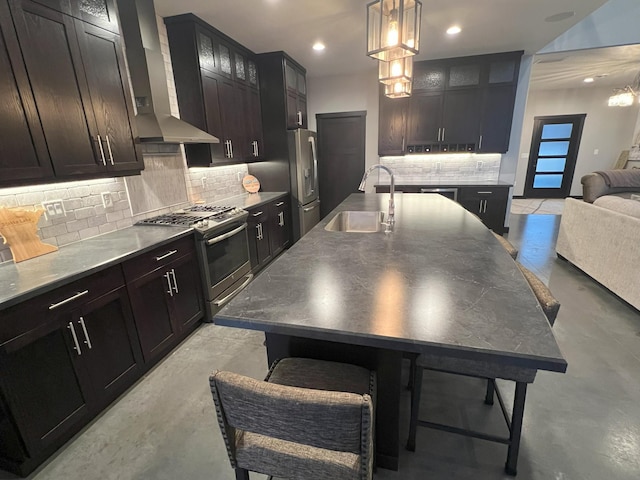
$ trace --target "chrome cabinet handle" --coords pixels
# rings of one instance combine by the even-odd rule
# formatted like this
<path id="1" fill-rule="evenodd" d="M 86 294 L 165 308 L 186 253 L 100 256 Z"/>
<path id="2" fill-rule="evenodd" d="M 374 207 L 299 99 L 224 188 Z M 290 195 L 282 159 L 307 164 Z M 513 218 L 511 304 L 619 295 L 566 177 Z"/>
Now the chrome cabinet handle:
<path id="1" fill-rule="evenodd" d="M 255 143 L 256 155 L 256 157 L 259 157 L 260 156 L 259 149 L 259 143 L 256 139 Z"/>
<path id="2" fill-rule="evenodd" d="M 486 213 L 487 209 L 488 200 L 484 200 L 484 213 Z"/>
<path id="3" fill-rule="evenodd" d="M 278 207 L 282 206 L 285 202 L 283 201 L 279 202 L 274 206 Z"/>
<path id="4" fill-rule="evenodd" d="M 230 152 L 230 158 L 234 158 L 234 154 L 233 149 L 232 140 L 229 140 Z"/>
<path id="5" fill-rule="evenodd" d="M 445 127 L 442 127 L 442 140 L 444 143 L 445 139 L 445 129 L 446 131 Z"/>
<path id="6" fill-rule="evenodd" d="M 257 217 L 263 214 L 263 211 L 258 212 L 251 215 L 254 217 Z"/>
<path id="7" fill-rule="evenodd" d="M 438 134 L 437 141 L 440 142 L 441 130 L 440 126 L 438 129 Z"/>
<path id="8" fill-rule="evenodd" d="M 260 224 L 257 224 L 255 228 L 256 228 L 257 232 L 256 233 L 256 239 L 259 240 L 260 240 Z"/>
<path id="9" fill-rule="evenodd" d="M 78 356 L 82 355 L 82 354 L 78 340 L 73 323 L 74 322 L 69 322 L 67 326 L 68 329 L 70 329 L 74 344 L 74 350 L 76 350 L 78 354 Z"/>
<path id="10" fill-rule="evenodd" d="M 57 303 L 53 304 L 51 304 L 47 309 L 52 310 L 72 301 L 89 293 L 89 290 L 84 290 L 86 291 L 76 293 L 75 295 Z"/>
<path id="11" fill-rule="evenodd" d="M 303 210 L 304 212 L 308 212 L 313 210 L 318 207 L 319 204 L 317 204 L 311 207 L 305 208 Z"/>
<path id="12" fill-rule="evenodd" d="M 166 272 L 163 276 L 167 280 L 168 290 L 165 292 L 168 293 L 172 298 L 173 296 L 173 290 L 170 277 L 170 272 Z"/>
<path id="13" fill-rule="evenodd" d="M 479 143 L 478 150 L 481 150 L 482 149 L 483 135 L 480 135 L 479 138 Z"/>
<path id="14" fill-rule="evenodd" d="M 285 225 L 284 220 L 284 212 L 281 212 L 278 214 L 279 218 L 279 226 L 283 227 Z"/>
<path id="15" fill-rule="evenodd" d="M 167 253 L 161 256 L 155 257 L 155 259 L 156 261 L 160 261 L 173 255 L 177 253 L 179 251 L 177 250 L 172 250 Z"/>
<path id="16" fill-rule="evenodd" d="M 114 162 L 112 151 L 110 144 L 109 136 L 107 135 L 104 137 L 106 138 L 107 148 L 109 155 L 109 159 L 112 166 L 115 165 Z"/>
<path id="17" fill-rule="evenodd" d="M 173 280 L 173 288 L 176 294 L 180 293 L 179 292 L 177 284 L 177 281 L 175 273 L 175 269 L 172 268 L 170 273 Z"/>
<path id="18" fill-rule="evenodd" d="M 85 337 L 85 342 L 83 342 L 87 345 L 89 349 L 92 349 L 91 341 L 90 341 L 84 320 L 84 319 L 81 315 L 80 318 L 78 322 L 81 326 Z"/>
<path id="19" fill-rule="evenodd" d="M 481 194 L 492 194 L 492 191 L 479 191 L 476 193 Z"/>
<path id="20" fill-rule="evenodd" d="M 405 148 L 405 138 L 403 135 L 402 140 L 402 144 L 401 151 L 404 152 Z"/>
<path id="21" fill-rule="evenodd" d="M 297 114 L 298 119 L 297 124 L 301 126 L 303 125 L 303 121 L 302 112 L 300 111 L 298 111 Z"/>
<path id="22" fill-rule="evenodd" d="M 483 199 L 479 200 L 479 213 L 482 213 L 482 204 L 483 200 L 481 200 Z"/>
<path id="23" fill-rule="evenodd" d="M 97 135 L 97 141 L 99 148 L 101 156 L 102 163 L 105 167 L 106 165 L 106 159 L 103 146 L 102 144 L 102 140 L 100 135 Z"/>

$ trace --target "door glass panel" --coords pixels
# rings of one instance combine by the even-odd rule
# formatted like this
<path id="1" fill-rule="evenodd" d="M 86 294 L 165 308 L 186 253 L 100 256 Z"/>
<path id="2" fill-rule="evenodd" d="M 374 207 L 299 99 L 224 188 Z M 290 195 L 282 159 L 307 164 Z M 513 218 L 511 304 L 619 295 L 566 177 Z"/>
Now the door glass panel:
<path id="1" fill-rule="evenodd" d="M 241 55 L 236 53 L 235 56 L 235 61 L 236 77 L 242 80 L 246 80 L 245 66 L 244 57 Z"/>
<path id="2" fill-rule="evenodd" d="M 461 65 L 459 66 L 451 66 L 449 74 L 449 87 L 470 86 L 479 84 L 480 69 L 478 65 Z"/>
<path id="3" fill-rule="evenodd" d="M 556 175 L 535 175 L 534 179 L 533 188 L 560 188 L 562 183 L 563 177 L 561 173 Z"/>
<path id="4" fill-rule="evenodd" d="M 199 32 L 199 59 L 200 67 L 211 71 L 215 71 L 215 59 L 213 46 L 211 38 Z"/>
<path id="5" fill-rule="evenodd" d="M 220 45 L 220 67 L 222 72 L 227 74 L 231 74 L 231 56 L 230 51 L 228 47 L 224 45 Z"/>
<path id="6" fill-rule="evenodd" d="M 543 126 L 542 132 L 541 139 L 563 139 L 570 138 L 573 126 L 570 122 L 566 124 L 547 124 Z"/>
<path id="7" fill-rule="evenodd" d="M 568 152 L 570 141 L 559 141 L 555 142 L 541 142 L 539 149 L 539 156 L 566 156 Z"/>
<path id="8" fill-rule="evenodd" d="M 566 158 L 539 158 L 537 162 L 536 168 L 536 172 L 564 172 L 565 167 L 566 163 Z"/>
<path id="9" fill-rule="evenodd" d="M 81 0 L 80 5 L 80 9 L 82 12 L 109 21 L 109 15 L 107 7 L 105 0 Z"/>
<path id="10" fill-rule="evenodd" d="M 257 69 L 256 65 L 253 61 L 249 60 L 248 63 L 248 69 L 249 83 L 252 85 L 256 85 L 258 84 L 257 73 Z"/>

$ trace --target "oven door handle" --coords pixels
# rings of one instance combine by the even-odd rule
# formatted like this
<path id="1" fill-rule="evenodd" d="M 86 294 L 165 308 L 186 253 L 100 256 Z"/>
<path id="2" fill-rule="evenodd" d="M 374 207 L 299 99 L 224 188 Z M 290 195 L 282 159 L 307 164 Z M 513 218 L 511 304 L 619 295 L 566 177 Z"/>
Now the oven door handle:
<path id="1" fill-rule="evenodd" d="M 214 244 L 222 241 L 229 238 L 247 228 L 247 224 L 246 223 L 241 226 L 231 231 L 219 236 L 206 241 L 207 245 L 212 245 Z"/>
<path id="2" fill-rule="evenodd" d="M 214 300 L 213 303 L 216 306 L 222 306 L 249 284 L 253 278 L 254 274 L 248 274 L 246 280 L 236 289 L 231 293 L 223 298 Z"/>

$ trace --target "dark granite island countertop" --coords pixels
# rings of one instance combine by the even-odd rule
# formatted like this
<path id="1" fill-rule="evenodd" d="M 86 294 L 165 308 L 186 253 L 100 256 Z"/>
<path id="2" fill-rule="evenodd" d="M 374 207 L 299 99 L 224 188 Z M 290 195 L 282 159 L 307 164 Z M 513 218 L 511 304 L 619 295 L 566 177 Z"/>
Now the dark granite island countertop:
<path id="1" fill-rule="evenodd" d="M 15 264 L 11 262 L 0 264 L 0 310 L 36 296 L 110 266 L 187 235 L 192 235 L 193 229 L 186 227 L 134 226 L 128 228 L 64 246 L 57 251 Z"/>
<path id="2" fill-rule="evenodd" d="M 396 194 L 396 222 L 394 233 L 351 233 L 326 231 L 324 227 L 339 210 L 387 210 L 388 194 L 353 194 L 268 268 L 215 316 L 215 323 L 276 333 L 412 352 L 434 352 L 466 358 L 475 358 L 530 368 L 564 372 L 567 367 L 548 322 L 519 269 L 486 227 L 475 217 L 455 202 L 435 194 Z"/>

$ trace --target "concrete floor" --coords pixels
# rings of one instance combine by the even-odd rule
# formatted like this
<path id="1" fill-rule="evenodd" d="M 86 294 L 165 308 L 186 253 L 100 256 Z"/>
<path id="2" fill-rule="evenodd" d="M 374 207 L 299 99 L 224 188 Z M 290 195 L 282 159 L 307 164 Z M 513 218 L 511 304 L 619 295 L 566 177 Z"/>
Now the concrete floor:
<path id="1" fill-rule="evenodd" d="M 562 304 L 553 332 L 570 366 L 566 375 L 541 372 L 529 388 L 517 477 L 521 480 L 624 480 L 640 478 L 640 314 L 566 262 L 556 259 L 553 249 L 559 217 L 551 215 L 512 215 L 509 238 L 520 250 L 519 260 L 541 276 Z M 215 369 L 226 369 L 260 378 L 267 372 L 262 334 L 205 324 L 47 463 L 28 478 L 35 480 L 81 479 L 85 480 L 234 479 L 217 425 L 207 379 L 208 373 Z M 381 480 L 392 479 L 481 480 L 511 478 L 502 473 L 507 450 L 505 446 L 427 429 L 419 429 L 415 454 L 401 450 L 399 473 L 379 469 L 374 477 Z M 498 406 L 490 407 L 483 404 L 483 382 L 430 372 L 426 376 L 421 416 L 498 433 L 505 432 Z M 401 408 L 401 442 L 406 438 L 409 396 L 405 391 Z M 504 381 L 502 390 L 510 403 L 512 385 Z M 0 479 L 16 478 L 1 471 Z"/>

